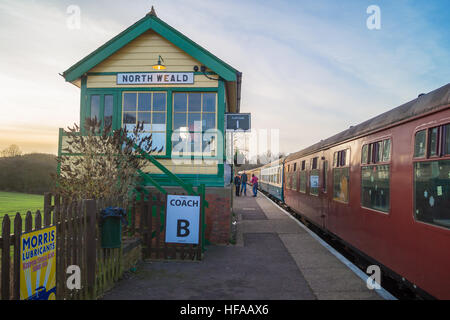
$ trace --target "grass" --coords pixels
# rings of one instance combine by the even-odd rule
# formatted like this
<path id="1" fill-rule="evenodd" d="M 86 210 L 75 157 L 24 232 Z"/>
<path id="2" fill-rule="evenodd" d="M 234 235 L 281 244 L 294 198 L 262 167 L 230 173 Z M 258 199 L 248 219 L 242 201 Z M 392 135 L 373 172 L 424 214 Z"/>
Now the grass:
<path id="1" fill-rule="evenodd" d="M 39 209 L 43 215 L 44 198 L 43 195 L 26 194 L 22 193 L 10 192 L 6 192 L 0 191 L 0 231 L 2 225 L 3 217 L 7 214 L 9 215 L 11 227 L 11 231 L 13 231 L 14 225 L 14 218 L 17 212 L 21 213 L 22 219 L 22 228 L 25 229 L 25 217 L 27 212 L 31 210 L 33 217 L 37 210 Z M 34 224 L 34 218 L 33 220 L 33 226 Z"/>

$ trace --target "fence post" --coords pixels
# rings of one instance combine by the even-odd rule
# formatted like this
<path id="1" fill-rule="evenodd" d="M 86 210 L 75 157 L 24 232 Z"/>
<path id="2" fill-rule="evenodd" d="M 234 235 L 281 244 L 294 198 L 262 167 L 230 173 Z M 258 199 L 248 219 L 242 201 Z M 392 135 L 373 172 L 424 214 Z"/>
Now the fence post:
<path id="1" fill-rule="evenodd" d="M 3 219 L 2 226 L 2 241 L 1 272 L 1 300 L 10 300 L 10 220 L 8 215 L 6 214 Z"/>
<path id="2" fill-rule="evenodd" d="M 21 258 L 20 245 L 22 230 L 22 218 L 20 214 L 21 213 L 17 213 L 14 220 L 14 237 L 15 235 L 14 242 L 14 279 L 13 300 L 20 300 L 20 268 Z"/>
<path id="3" fill-rule="evenodd" d="M 86 264 L 87 268 L 86 272 L 88 288 L 88 292 L 92 292 L 92 298 L 95 299 L 95 292 L 94 288 L 95 284 L 96 268 L 96 253 L 97 249 L 96 234 L 97 212 L 96 200 L 84 200 L 85 202 L 86 218 L 87 222 L 86 229 Z"/>

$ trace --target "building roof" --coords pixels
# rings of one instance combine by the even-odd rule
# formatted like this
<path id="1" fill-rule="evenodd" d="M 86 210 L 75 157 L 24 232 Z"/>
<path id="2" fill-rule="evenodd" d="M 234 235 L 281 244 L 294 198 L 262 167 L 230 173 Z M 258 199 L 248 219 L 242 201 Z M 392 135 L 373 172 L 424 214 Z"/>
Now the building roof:
<path id="1" fill-rule="evenodd" d="M 235 83 L 235 85 L 227 86 L 236 91 L 237 112 L 239 112 L 241 89 L 241 85 L 242 73 L 237 70 L 193 41 L 157 17 L 153 6 L 152 10 L 144 17 L 110 40 L 62 73 L 66 81 L 71 82 L 75 81 L 85 74 L 91 69 L 103 61 L 148 30 L 154 31 L 175 45 L 203 64 L 222 78 L 229 83 Z"/>
<path id="2" fill-rule="evenodd" d="M 371 134 L 379 130 L 402 122 L 419 115 L 436 111 L 444 107 L 449 107 L 450 103 L 450 83 L 406 103 L 357 125 L 350 128 L 300 151 L 290 154 L 286 157 L 286 161 L 294 160 L 321 150 L 328 149 L 334 145 L 366 135 Z"/>

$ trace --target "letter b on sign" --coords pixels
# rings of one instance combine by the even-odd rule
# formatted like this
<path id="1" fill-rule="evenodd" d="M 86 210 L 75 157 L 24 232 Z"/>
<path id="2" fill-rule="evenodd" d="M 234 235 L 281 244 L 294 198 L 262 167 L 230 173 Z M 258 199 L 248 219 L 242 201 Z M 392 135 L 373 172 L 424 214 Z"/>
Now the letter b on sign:
<path id="1" fill-rule="evenodd" d="M 189 236 L 190 232 L 188 228 L 190 224 L 188 220 L 180 219 L 178 220 L 177 221 L 177 237 L 185 237 Z"/>

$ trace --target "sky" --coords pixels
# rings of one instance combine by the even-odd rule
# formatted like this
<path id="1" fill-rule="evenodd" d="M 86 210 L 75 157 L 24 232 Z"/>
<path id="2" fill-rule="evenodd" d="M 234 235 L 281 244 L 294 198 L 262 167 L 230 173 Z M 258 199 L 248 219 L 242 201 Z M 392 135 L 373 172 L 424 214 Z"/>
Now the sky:
<path id="1" fill-rule="evenodd" d="M 295 152 L 415 98 L 421 93 L 427 93 L 450 82 L 450 0 L 400 0 L 319 0 L 311 1 L 185 0 L 140 1 L 136 0 L 96 1 L 66 0 L 0 0 L 0 151 L 14 142 L 25 152 L 40 152 L 57 153 L 58 130 L 79 121 L 80 89 L 65 81 L 59 74 L 144 16 L 153 4 L 159 18 L 243 73 L 241 112 L 251 112 L 253 129 L 279 130 L 280 143 L 279 151 L 286 153 Z M 374 13 L 366 11 L 370 5 L 376 5 L 380 10 L 379 29 L 369 29 L 366 22 Z M 80 29 L 69 28 L 67 22 L 72 14 L 67 8 L 75 4 L 80 10 Z"/>

